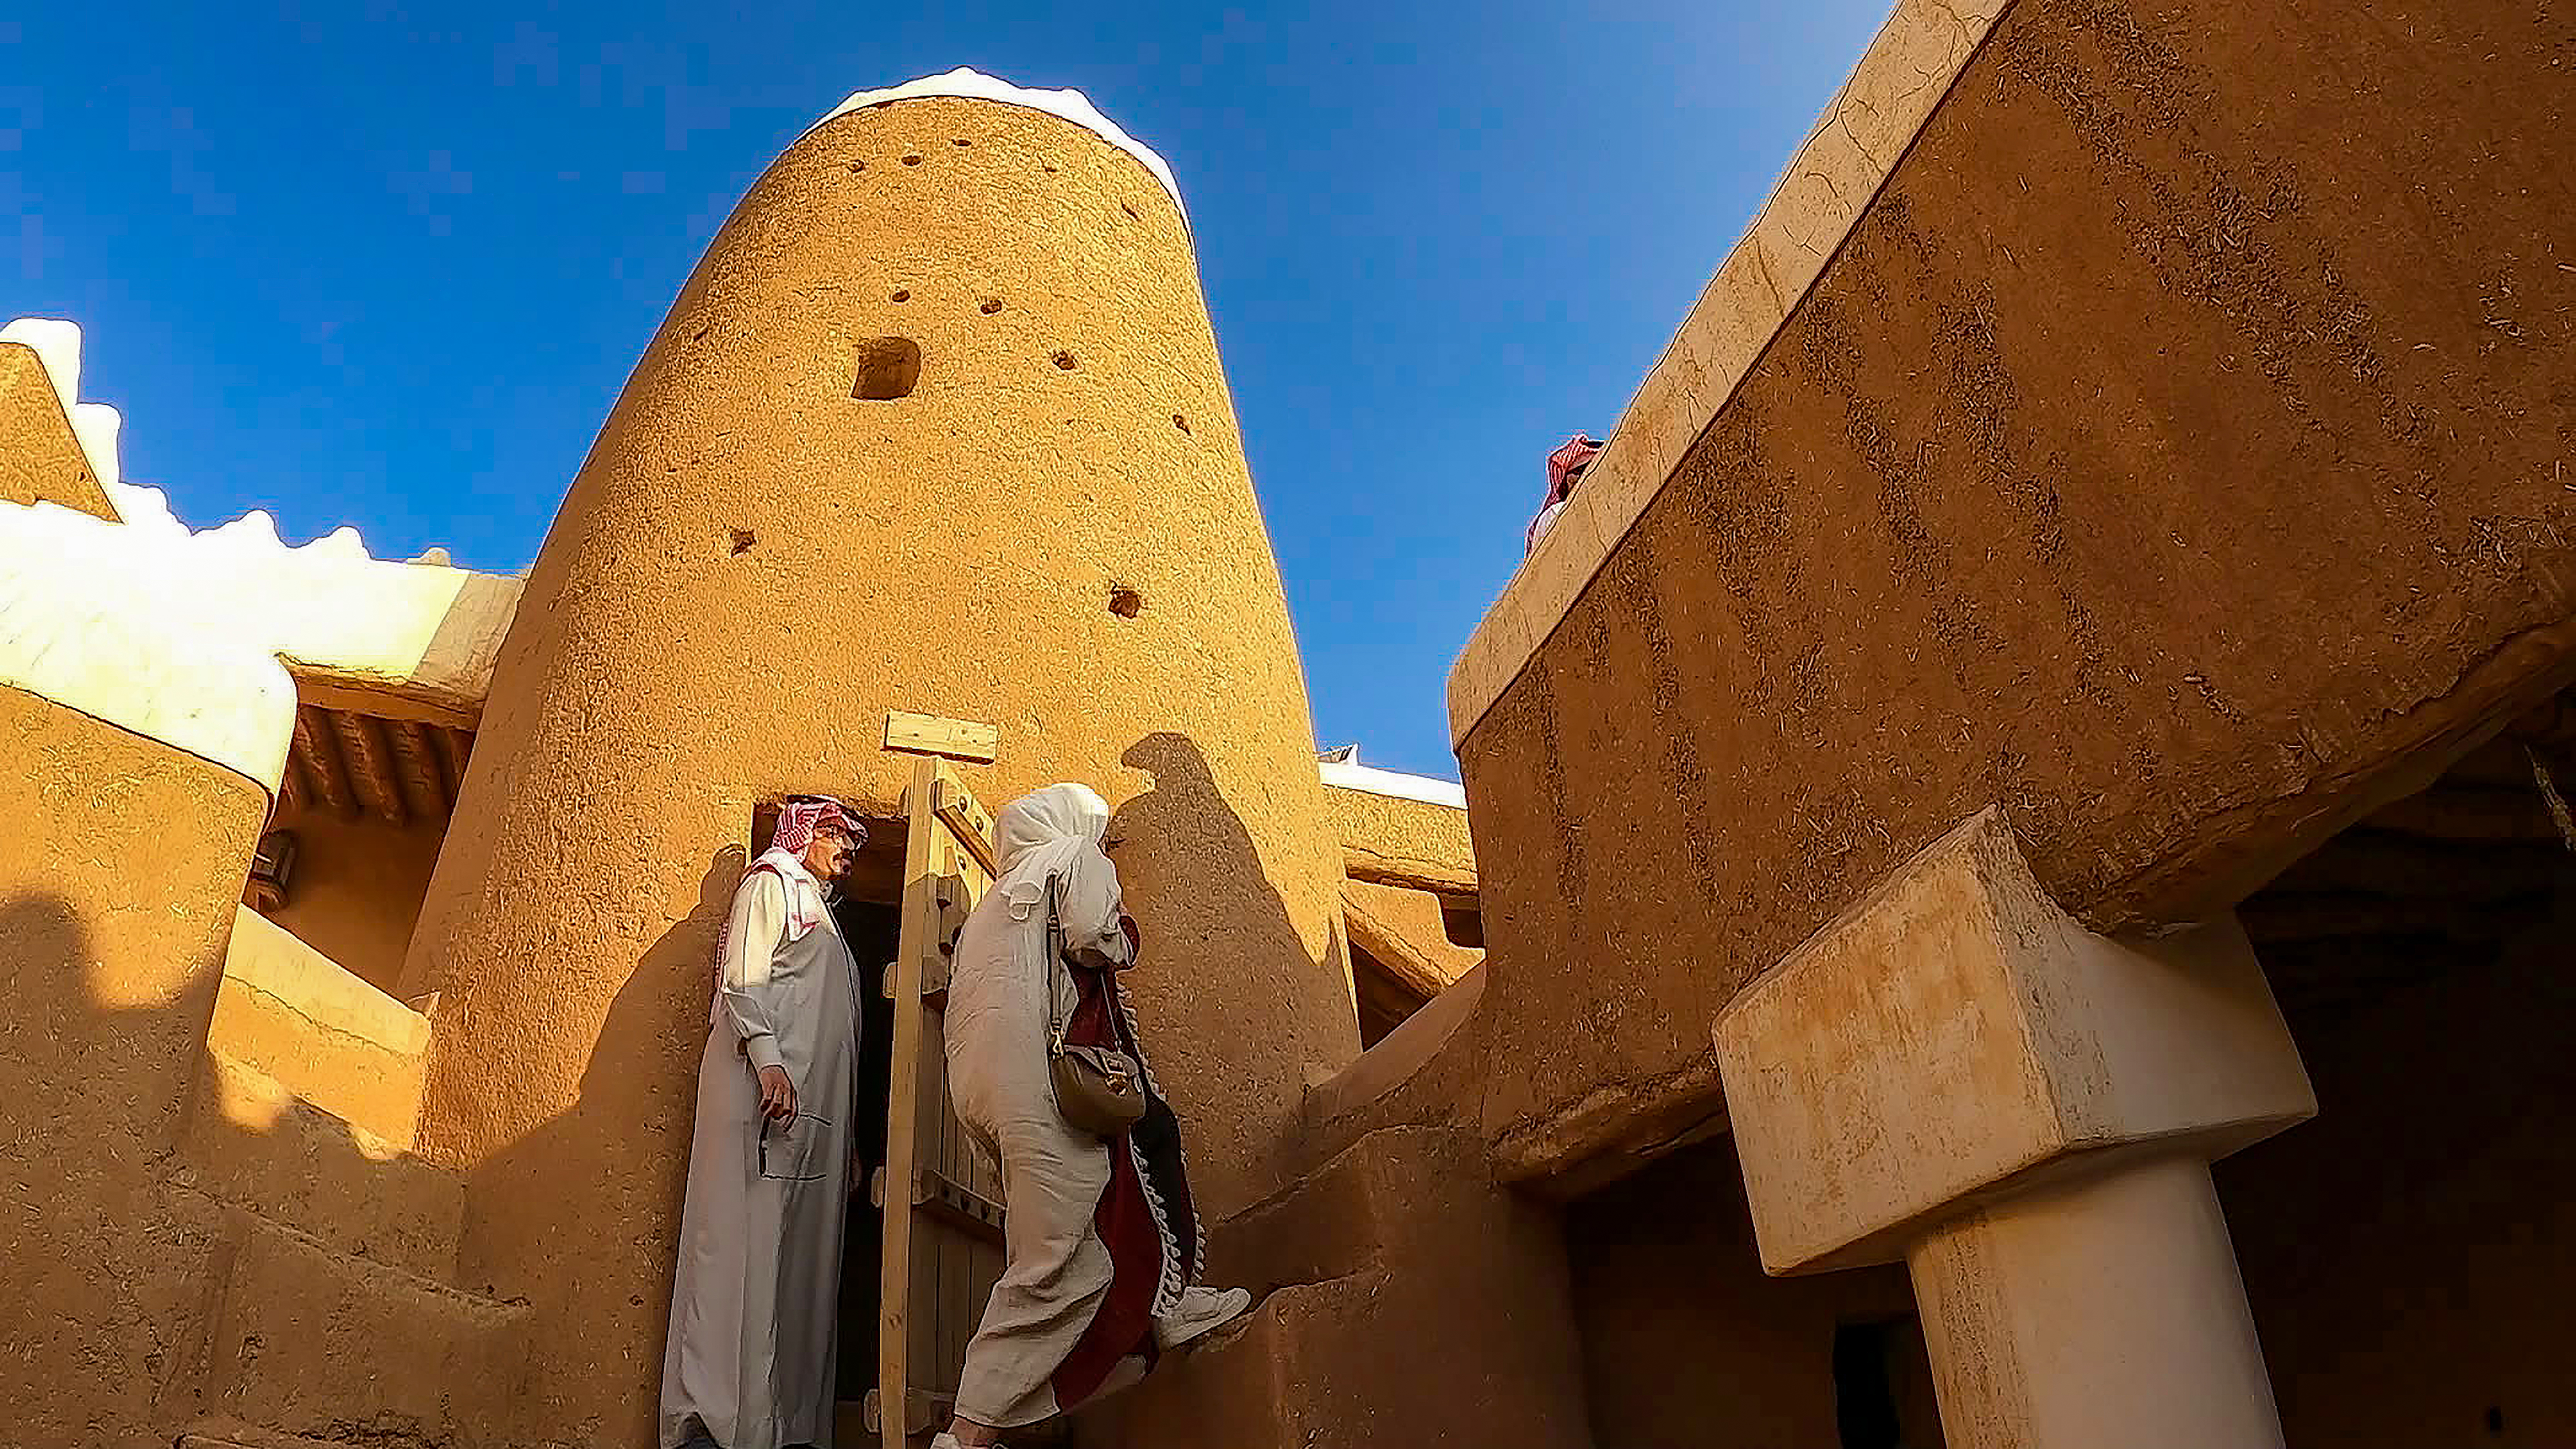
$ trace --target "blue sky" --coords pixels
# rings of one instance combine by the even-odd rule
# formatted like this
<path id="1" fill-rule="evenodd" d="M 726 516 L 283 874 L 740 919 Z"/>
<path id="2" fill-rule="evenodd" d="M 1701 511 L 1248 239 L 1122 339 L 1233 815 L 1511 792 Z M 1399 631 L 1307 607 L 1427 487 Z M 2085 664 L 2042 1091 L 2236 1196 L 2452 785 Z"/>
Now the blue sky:
<path id="1" fill-rule="evenodd" d="M 353 521 L 381 557 L 444 544 L 469 567 L 524 568 L 634 359 L 725 214 L 769 159 L 842 95 L 966 64 L 1027 86 L 1075 86 L 1172 163 L 1190 207 L 1211 308 L 1303 649 L 1321 744 L 1360 742 L 1369 763 L 1455 777 L 1441 698 L 1447 667 L 1514 565 L 1550 448 L 1576 428 L 1601 436 L 1879 23 L 1888 0 L 1725 0 L 1618 6 L 1372 4 L 1284 8 L 757 4 L 402 5 L 328 0 L 299 7 L 47 4 L 40 19 L 0 20 L 0 316 L 69 316 L 88 332 L 84 395 L 124 409 L 127 478 L 167 489 L 179 516 L 198 527 L 266 506 L 292 541 Z"/>

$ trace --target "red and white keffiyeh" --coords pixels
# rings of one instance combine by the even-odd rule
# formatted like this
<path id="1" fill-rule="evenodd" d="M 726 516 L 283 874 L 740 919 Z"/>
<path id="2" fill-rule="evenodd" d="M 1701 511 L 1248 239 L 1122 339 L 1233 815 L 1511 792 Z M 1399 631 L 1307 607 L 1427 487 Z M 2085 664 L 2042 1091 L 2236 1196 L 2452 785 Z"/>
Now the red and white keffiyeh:
<path id="1" fill-rule="evenodd" d="M 1525 552 L 1534 550 L 1546 527 L 1553 522 L 1554 515 L 1569 498 L 1584 471 L 1606 445 L 1579 432 L 1553 452 L 1548 459 L 1549 488 L 1540 511 L 1525 533 Z"/>
<path id="2" fill-rule="evenodd" d="M 820 887 L 804 864 L 803 854 L 823 825 L 834 824 L 847 834 L 854 849 L 864 844 L 868 836 L 864 823 L 842 803 L 828 797 L 800 796 L 783 803 L 770 846 L 748 868 L 742 883 L 747 885 L 754 875 L 767 870 L 780 880 L 787 902 L 785 939 L 799 941 L 819 923 L 823 906 Z M 719 992 L 731 927 L 730 911 L 716 943 L 714 966 Z"/>

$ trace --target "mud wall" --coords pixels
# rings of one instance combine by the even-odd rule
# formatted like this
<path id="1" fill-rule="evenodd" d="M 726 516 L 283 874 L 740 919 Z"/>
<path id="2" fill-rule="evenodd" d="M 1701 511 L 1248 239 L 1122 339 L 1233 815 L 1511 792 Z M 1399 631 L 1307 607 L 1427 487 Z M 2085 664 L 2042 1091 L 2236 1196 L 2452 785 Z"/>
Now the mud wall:
<path id="1" fill-rule="evenodd" d="M 1986 804 L 2000 803 L 2057 897 L 2097 926 L 2189 917 L 2236 898 L 2375 800 L 2402 793 L 2485 724 L 2567 682 L 2576 660 L 2576 504 L 2563 459 L 2576 424 L 2574 178 L 2556 159 L 2567 99 L 2564 29 L 2532 7 L 2479 0 L 2391 17 L 2343 4 L 2024 0 L 2005 15 L 1818 281 L 1531 661 L 1461 744 L 1499 1016 L 1487 1124 L 1516 1171 L 1535 1172 L 1598 1147 L 1654 1109 L 1714 1095 L 1707 1023 L 1731 994 L 1912 852 Z"/>
<path id="2" fill-rule="evenodd" d="M 923 98 L 845 114 L 805 136 L 759 179 L 712 245 L 629 380 L 539 554 L 506 644 L 408 963 L 405 985 L 440 991 L 422 1149 L 474 1173 L 466 1267 L 544 1317 L 532 1430 L 618 1441 L 646 1432 L 658 1368 L 712 951 L 756 800 L 791 791 L 830 790 L 888 817 L 915 762 L 880 751 L 886 710 L 921 710 L 998 726 L 1000 761 L 965 774 L 988 807 L 1059 778 L 1090 782 L 1117 808 L 1112 847 L 1146 946 L 1132 986 L 1160 1077 L 1190 1127 L 1193 1173 L 1213 1216 L 1264 1192 L 1307 1083 L 1356 1054 L 1356 1026 L 1338 925 L 1339 847 L 1325 812 L 1299 664 L 1178 206 L 1143 166 L 1090 132 L 1026 108 Z"/>
<path id="3" fill-rule="evenodd" d="M 2576 1297 L 2576 1143 L 2566 1126 L 2576 1107 L 2576 1065 L 2565 1050 L 2566 1024 L 2576 1017 L 2576 988 L 2565 968 L 2576 955 L 2576 888 L 2563 892 L 2557 920 L 2519 939 L 2501 964 L 2429 944 L 2421 962 L 2430 978 L 2355 1006 L 2291 1012 L 2291 1024 L 2319 1094 L 2319 1117 L 2214 1168 L 2291 1449 L 2416 1449 L 2428 1445 L 2576 1443 L 2576 1405 L 2567 1391 L 2566 1305 Z"/>
<path id="4" fill-rule="evenodd" d="M 171 1442 L 160 1403 L 205 1333 L 206 1264 L 217 1235 L 211 1210 L 161 1190 L 158 1177 L 178 1135 L 211 1014 L 242 880 L 270 800 L 261 786 L 227 768 L 18 689 L 0 684 L 0 822 L 0 997 L 10 1004 L 0 1019 L 0 1321 L 12 1326 L 0 1362 L 0 1402 L 9 1406 L 11 1442 L 39 1449 Z"/>
<path id="5" fill-rule="evenodd" d="M 263 914 L 380 991 L 399 996 L 402 966 L 445 832 L 445 819 L 418 821 L 399 829 L 368 821 L 343 821 L 321 812 L 305 811 L 279 821 L 297 838 L 298 851 L 283 906 Z"/>

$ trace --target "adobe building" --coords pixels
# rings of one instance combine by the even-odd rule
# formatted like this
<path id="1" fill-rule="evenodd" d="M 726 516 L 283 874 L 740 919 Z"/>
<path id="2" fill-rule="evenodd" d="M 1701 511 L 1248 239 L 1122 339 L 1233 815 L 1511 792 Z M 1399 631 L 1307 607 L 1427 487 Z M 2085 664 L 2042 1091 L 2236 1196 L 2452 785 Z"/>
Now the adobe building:
<path id="1" fill-rule="evenodd" d="M 1277 1446 L 2400 1446 L 2566 1442 L 2576 1081 L 2565 1064 L 2576 922 L 2576 366 L 2561 36 L 2530 10 L 2477 0 L 2392 22 L 2352 8 L 1903 1 L 1639 389 L 1567 507 L 1466 644 L 1448 688 L 1464 791 L 1318 755 L 1169 170 L 1071 93 L 1019 93 L 966 73 L 852 98 L 757 182 L 654 337 L 525 581 L 370 558 L 353 534 L 287 550 L 263 516 L 191 535 L 114 472 L 112 419 L 78 398 L 76 334 L 34 323 L 0 334 L 0 820 L 0 962 L 24 1007 L 0 1025 L 0 1316 L 49 1327 L 0 1358 L 0 1394 L 28 1445 L 645 1445 L 714 927 L 768 798 L 828 788 L 892 827 L 922 739 L 983 740 L 960 772 L 989 803 L 1063 775 L 1111 796 L 1134 908 L 1170 973 L 1136 983 L 1212 1204 L 1212 1275 L 1263 1295 L 1247 1321 L 1069 1426 L 1077 1444 Z M 895 880 L 881 829 L 855 893 Z"/>

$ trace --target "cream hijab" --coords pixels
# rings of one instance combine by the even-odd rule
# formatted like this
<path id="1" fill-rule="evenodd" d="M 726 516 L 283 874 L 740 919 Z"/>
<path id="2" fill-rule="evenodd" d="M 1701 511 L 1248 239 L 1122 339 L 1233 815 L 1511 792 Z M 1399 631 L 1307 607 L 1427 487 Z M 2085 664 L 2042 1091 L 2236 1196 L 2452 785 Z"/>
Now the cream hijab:
<path id="1" fill-rule="evenodd" d="M 1123 896 L 1114 866 L 1101 846 L 1112 815 L 1106 800 L 1086 785 L 1066 783 L 1048 786 L 1024 796 L 1002 809 L 996 823 L 996 842 L 1004 872 L 997 884 L 1013 922 L 1041 921 L 1048 878 L 1061 879 L 1060 915 L 1068 948 L 1094 947 L 1122 968 L 1133 960 L 1122 925 Z"/>

